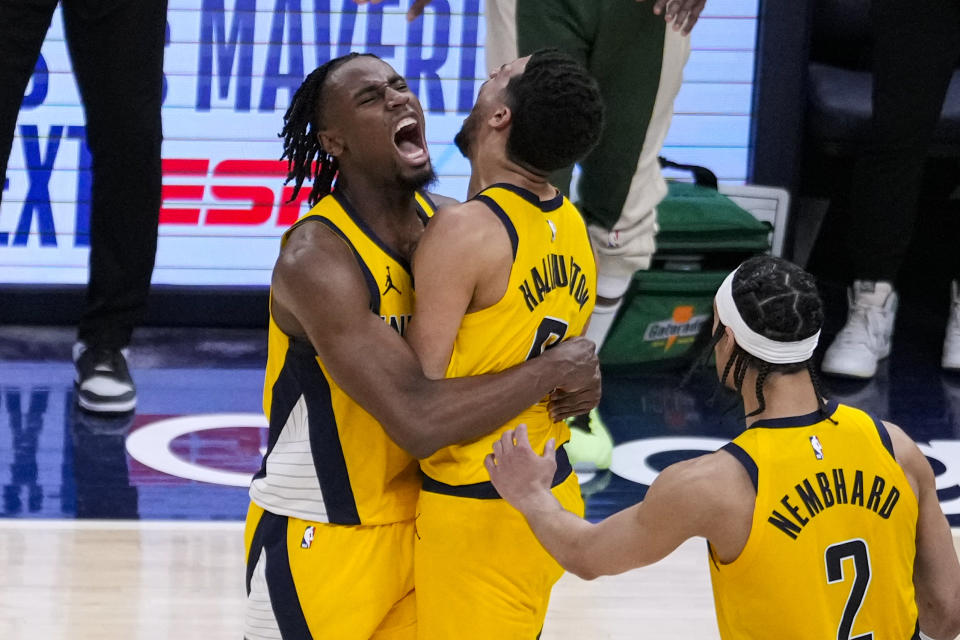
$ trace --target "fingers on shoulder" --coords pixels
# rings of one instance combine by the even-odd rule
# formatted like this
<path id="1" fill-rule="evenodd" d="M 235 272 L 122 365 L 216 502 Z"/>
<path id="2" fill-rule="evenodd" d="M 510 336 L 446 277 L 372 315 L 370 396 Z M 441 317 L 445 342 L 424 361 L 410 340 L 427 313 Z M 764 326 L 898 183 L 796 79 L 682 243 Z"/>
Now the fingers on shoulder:
<path id="1" fill-rule="evenodd" d="M 431 192 L 429 195 L 434 204 L 435 204 L 438 211 L 461 204 L 460 201 L 450 197 Z M 423 6 L 428 3 L 422 2 Z"/>

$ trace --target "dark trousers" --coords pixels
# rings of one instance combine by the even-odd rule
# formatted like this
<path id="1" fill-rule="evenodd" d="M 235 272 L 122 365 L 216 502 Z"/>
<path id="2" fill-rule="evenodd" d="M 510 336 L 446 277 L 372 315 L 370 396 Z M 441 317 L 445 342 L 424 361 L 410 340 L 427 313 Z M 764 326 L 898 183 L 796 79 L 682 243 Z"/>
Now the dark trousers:
<path id="1" fill-rule="evenodd" d="M 895 281 L 908 248 L 915 224 L 923 167 L 949 84 L 960 53 L 960 4 L 955 0 L 929 0 L 919 4 L 893 0 L 872 0 L 871 17 L 875 33 L 873 115 L 871 142 L 855 165 L 851 190 L 851 218 L 847 243 L 856 279 Z"/>
<path id="2" fill-rule="evenodd" d="M 116 348 L 126 346 L 145 309 L 155 257 L 161 186 L 161 126 L 162 76 L 167 0 L 62 0 L 66 40 L 85 112 L 87 141 L 92 157 L 92 195 L 90 229 L 90 274 L 86 304 L 77 337 L 88 344 Z M 58 0 L 0 0 L 0 176 L 5 176 L 20 105 Z"/>

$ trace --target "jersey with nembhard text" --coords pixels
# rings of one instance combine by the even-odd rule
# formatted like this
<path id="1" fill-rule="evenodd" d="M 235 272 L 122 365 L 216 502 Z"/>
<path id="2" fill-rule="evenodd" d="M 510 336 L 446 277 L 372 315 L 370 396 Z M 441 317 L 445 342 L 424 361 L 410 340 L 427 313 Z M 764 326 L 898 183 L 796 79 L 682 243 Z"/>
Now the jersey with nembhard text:
<path id="1" fill-rule="evenodd" d="M 752 528 L 745 546 L 736 561 L 720 564 L 710 548 L 710 567 L 721 638 L 726 639 L 759 639 L 862 638 L 909 640 L 917 632 L 917 611 L 913 586 L 918 500 L 895 456 L 889 434 L 882 422 L 850 406 L 831 404 L 827 406 L 828 420 L 818 414 L 757 422 L 724 448 L 745 466 L 757 490 Z"/>
<path id="2" fill-rule="evenodd" d="M 511 241 L 513 260 L 506 292 L 498 302 L 487 308 L 463 316 L 445 377 L 471 376 L 501 371 L 536 356 L 563 339 L 582 335 L 595 303 L 596 265 L 586 227 L 578 210 L 560 194 L 543 202 L 533 193 L 510 184 L 495 184 L 481 192 L 474 199 L 485 204 L 502 222 Z M 443 484 L 460 486 L 490 481 L 482 460 L 491 452 L 492 443 L 506 429 L 525 422 L 533 448 L 539 452 L 550 437 L 555 438 L 558 446 L 569 440 L 569 430 L 564 422 L 555 423 L 550 419 L 545 398 L 491 434 L 469 442 L 445 447 L 421 462 L 421 468 L 428 477 Z"/>
<path id="3" fill-rule="evenodd" d="M 263 407 L 269 422 L 268 448 L 260 471 L 254 477 L 250 489 L 251 500 L 269 512 L 313 521 L 349 525 L 387 524 L 413 519 L 420 484 L 416 461 L 389 438 L 379 423 L 339 387 L 307 339 L 286 335 L 270 317 Z M 354 210 L 342 194 L 334 193 L 325 197 L 284 234 L 283 243 L 295 226 L 311 223 L 324 224 L 351 249 L 364 276 L 370 299 L 370 310 L 402 336 L 413 312 L 414 292 L 409 263 L 383 243 Z M 418 212 L 425 224 L 435 209 L 426 194 L 417 193 Z"/>

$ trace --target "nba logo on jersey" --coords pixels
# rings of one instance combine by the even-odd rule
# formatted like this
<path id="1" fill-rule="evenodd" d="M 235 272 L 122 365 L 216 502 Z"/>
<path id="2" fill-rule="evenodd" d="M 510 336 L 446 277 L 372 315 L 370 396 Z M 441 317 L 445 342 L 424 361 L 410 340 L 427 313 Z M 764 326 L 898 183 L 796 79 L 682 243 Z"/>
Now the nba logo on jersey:
<path id="1" fill-rule="evenodd" d="M 315 526 L 307 526 L 304 532 L 301 544 L 301 548 L 305 549 L 309 549 L 311 546 L 314 538 Z"/>
<path id="2" fill-rule="evenodd" d="M 816 457 L 818 460 L 822 460 L 824 458 L 823 453 L 823 449 L 821 444 L 816 435 L 810 437 L 810 441 Z"/>

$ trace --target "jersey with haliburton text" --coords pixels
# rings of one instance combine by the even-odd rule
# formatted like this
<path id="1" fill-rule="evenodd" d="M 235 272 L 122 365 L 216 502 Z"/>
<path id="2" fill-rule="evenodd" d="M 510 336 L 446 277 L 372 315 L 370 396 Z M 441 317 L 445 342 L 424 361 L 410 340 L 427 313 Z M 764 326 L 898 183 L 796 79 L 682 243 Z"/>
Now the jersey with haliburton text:
<path id="1" fill-rule="evenodd" d="M 270 317 L 263 407 L 269 422 L 268 450 L 250 488 L 250 500 L 272 513 L 318 522 L 351 525 L 387 524 L 413 519 L 420 483 L 416 461 L 388 437 L 379 423 L 337 385 L 307 339 L 286 335 Z M 368 284 L 371 311 L 402 336 L 412 315 L 414 302 L 413 282 L 408 262 L 385 245 L 357 214 L 343 195 L 335 192 L 324 197 L 283 236 L 284 244 L 293 228 L 303 223 L 325 224 L 351 248 Z M 416 198 L 420 215 L 425 224 L 435 209 L 427 194 L 418 193 Z"/>
<path id="2" fill-rule="evenodd" d="M 816 413 L 805 416 L 757 422 L 725 447 L 750 473 L 757 490 L 752 529 L 741 555 L 731 563 L 719 564 L 710 548 L 710 569 L 721 637 L 725 640 L 771 638 L 790 639 L 831 638 L 908 640 L 917 636 L 918 616 L 913 587 L 918 501 L 894 455 L 890 437 L 882 422 L 855 408 L 830 403 L 826 410 L 832 421 Z"/>
<path id="3" fill-rule="evenodd" d="M 541 354 L 545 349 L 565 339 L 582 335 L 595 303 L 597 275 L 595 261 L 586 227 L 578 210 L 560 194 L 543 202 L 533 193 L 510 184 L 496 184 L 482 191 L 475 199 L 487 205 L 504 225 L 511 240 L 514 260 L 505 294 L 495 305 L 464 315 L 446 372 L 446 377 L 458 377 L 498 372 Z M 492 449 L 492 443 L 506 430 L 525 422 L 533 449 L 540 452 L 549 438 L 554 437 L 558 446 L 569 440 L 569 430 L 564 422 L 555 423 L 550 419 L 545 398 L 490 434 L 469 442 L 445 447 L 420 463 L 426 476 L 440 483 L 455 486 L 489 482 L 489 476 L 483 465 L 484 458 Z"/>

